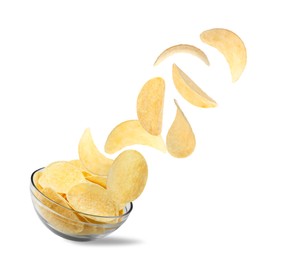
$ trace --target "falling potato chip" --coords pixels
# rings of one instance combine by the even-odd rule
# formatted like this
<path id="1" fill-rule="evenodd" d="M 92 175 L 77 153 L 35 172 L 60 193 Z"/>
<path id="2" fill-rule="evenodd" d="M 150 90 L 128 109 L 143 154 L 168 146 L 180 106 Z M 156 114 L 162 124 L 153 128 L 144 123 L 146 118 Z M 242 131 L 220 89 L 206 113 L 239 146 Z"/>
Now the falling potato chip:
<path id="1" fill-rule="evenodd" d="M 67 198 L 71 206 L 76 210 L 83 213 L 92 215 L 101 216 L 118 216 L 118 208 L 116 203 L 112 200 L 110 192 L 99 185 L 92 183 L 82 183 L 72 187 L 67 194 Z M 95 220 L 108 222 L 113 219 L 94 217 L 96 216 L 88 216 Z"/>
<path id="2" fill-rule="evenodd" d="M 42 193 L 47 197 L 42 196 L 40 200 L 47 208 L 40 206 L 40 210 L 42 215 L 49 224 L 54 228 L 59 231 L 66 233 L 78 233 L 82 231 L 84 226 L 83 224 L 75 213 L 70 207 L 66 200 L 63 198 L 52 189 L 50 188 L 43 188 Z M 39 205 L 41 204 L 36 204 Z"/>
<path id="3" fill-rule="evenodd" d="M 86 180 L 87 180 L 94 183 L 99 185 L 103 187 L 104 188 L 106 188 L 107 178 L 106 176 L 90 175 L 86 176 L 85 175 Z"/>
<path id="4" fill-rule="evenodd" d="M 161 53 L 156 60 L 154 64 L 154 66 L 159 64 L 160 63 L 168 57 L 176 53 L 188 53 L 193 55 L 201 59 L 205 64 L 209 65 L 209 61 L 208 58 L 204 52 L 198 48 L 192 45 L 184 44 L 178 44 L 180 45 L 175 45 L 168 48 Z"/>
<path id="5" fill-rule="evenodd" d="M 168 132 L 166 140 L 167 148 L 170 154 L 175 157 L 179 158 L 183 158 L 189 156 L 193 151 L 195 147 L 196 143 L 195 136 L 191 127 L 188 121 L 180 108 L 178 104 L 175 99 L 175 103 L 177 108 L 176 116 Z"/>
<path id="6" fill-rule="evenodd" d="M 157 77 L 147 81 L 141 90 L 138 96 L 137 101 L 137 113 L 139 121 L 143 128 L 148 132 L 153 135 L 160 135 L 162 129 L 163 109 L 165 89 L 165 81 L 161 78 Z"/>
<path id="7" fill-rule="evenodd" d="M 172 73 L 173 80 L 176 88 L 182 96 L 185 99 L 192 104 L 199 107 L 205 108 L 214 107 L 217 105 L 215 101 L 199 88 L 195 82 L 189 78 L 189 76 L 182 71 L 176 64 L 173 64 Z"/>
<path id="8" fill-rule="evenodd" d="M 53 163 L 48 166 L 42 170 L 42 174 L 39 180 L 39 184 L 44 188 L 48 187 L 53 189 L 54 190 L 59 193 L 67 193 L 71 187 L 79 183 L 81 183 L 86 182 L 84 176 L 80 170 L 71 164 L 67 162 L 56 162 L 58 163 Z"/>
<path id="9" fill-rule="evenodd" d="M 143 156 L 138 152 L 134 150 L 126 150 L 119 155 L 114 161 L 109 173 L 107 183 L 107 188 L 112 194 L 114 200 L 120 205 L 125 204 L 134 200 L 142 193 L 146 184 L 148 175 L 148 169 L 147 164 Z"/>
<path id="10" fill-rule="evenodd" d="M 229 65 L 232 77 L 233 82 L 237 81 L 240 77 L 246 65 L 247 59 L 246 47 L 240 37 L 233 32 L 227 29 L 215 28 L 202 32 L 200 36 L 201 40 L 205 43 L 219 50 L 223 54 L 227 61 Z"/>
<path id="11" fill-rule="evenodd" d="M 92 138 L 91 134 L 90 129 L 86 129 L 81 138 L 79 144 L 78 150 L 80 159 L 85 168 L 92 173 L 98 175 L 102 175 L 106 176 L 113 161 L 113 160 L 110 159 L 106 157 L 101 153 L 99 151 L 95 145 Z"/>
<path id="12" fill-rule="evenodd" d="M 138 120 L 130 120 L 122 123 L 118 125 L 112 130 L 107 139 L 105 145 L 105 151 L 110 154 L 112 154 L 127 146 L 138 144 L 150 146 L 159 150 L 166 152 L 166 147 L 164 142 L 161 136 L 154 136 L 148 133 L 141 125 Z"/>

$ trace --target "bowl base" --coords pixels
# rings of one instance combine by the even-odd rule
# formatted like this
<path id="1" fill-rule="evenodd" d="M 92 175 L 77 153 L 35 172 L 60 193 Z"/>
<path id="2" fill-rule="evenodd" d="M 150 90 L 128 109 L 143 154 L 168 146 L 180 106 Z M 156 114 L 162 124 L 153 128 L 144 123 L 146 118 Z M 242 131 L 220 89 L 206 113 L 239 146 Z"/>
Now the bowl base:
<path id="1" fill-rule="evenodd" d="M 47 228 L 57 235 L 63 238 L 74 241 L 81 242 L 91 241 L 102 238 L 108 235 L 107 233 L 98 235 L 74 235 L 76 234 L 69 235 L 61 232 L 55 229 L 47 223 L 45 219 L 37 212 L 37 216 L 38 215 L 40 219 Z"/>

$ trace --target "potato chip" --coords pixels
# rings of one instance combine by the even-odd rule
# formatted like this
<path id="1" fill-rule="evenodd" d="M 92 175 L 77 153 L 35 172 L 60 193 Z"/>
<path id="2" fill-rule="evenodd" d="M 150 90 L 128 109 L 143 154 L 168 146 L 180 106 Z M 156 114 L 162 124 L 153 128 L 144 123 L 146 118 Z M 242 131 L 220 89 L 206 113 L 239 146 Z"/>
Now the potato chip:
<path id="1" fill-rule="evenodd" d="M 112 154 L 118 151 L 127 146 L 138 144 L 150 146 L 157 149 L 163 151 L 161 152 L 166 152 L 166 147 L 164 142 L 161 136 L 154 136 L 150 134 L 143 128 L 138 120 L 130 120 L 122 123 L 118 125 L 112 130 L 107 139 L 105 145 L 105 152 Z"/>
<path id="2" fill-rule="evenodd" d="M 98 235 L 103 234 L 106 232 L 106 228 L 104 226 L 100 225 L 85 224 L 83 230 L 79 233 L 77 234 L 80 235 L 94 235 L 94 234 Z"/>
<path id="3" fill-rule="evenodd" d="M 77 217 L 79 218 L 81 222 L 85 222 L 83 224 L 83 230 L 77 234 L 80 235 L 87 235 L 102 234 L 105 232 L 104 223 L 95 221 L 95 220 L 88 219 L 87 217 L 80 215 L 82 214 L 76 213 Z"/>
<path id="4" fill-rule="evenodd" d="M 79 183 L 86 182 L 84 176 L 80 170 L 71 164 L 67 162 L 56 162 L 58 163 L 53 163 L 48 166 L 42 170 L 42 174 L 39 180 L 39 184 L 44 188 L 48 187 L 53 189 L 54 190 L 59 193 L 67 193 L 70 188 L 75 185 Z"/>
<path id="5" fill-rule="evenodd" d="M 94 174 L 98 175 L 102 175 L 106 176 L 113 161 L 113 160 L 110 159 L 106 157 L 101 153 L 99 151 L 95 145 L 92 138 L 91 134 L 90 129 L 86 129 L 81 138 L 79 144 L 78 153 L 79 151 L 79 157 L 82 163 L 87 170 Z"/>
<path id="6" fill-rule="evenodd" d="M 209 65 L 209 61 L 208 58 L 204 52 L 198 48 L 192 45 L 184 44 L 178 44 L 180 45 L 175 45 L 168 48 L 161 53 L 156 60 L 154 64 L 154 66 L 159 64 L 160 63 L 168 57 L 176 53 L 188 53 L 193 55 L 197 57 L 202 60 L 205 64 Z"/>
<path id="7" fill-rule="evenodd" d="M 106 176 L 90 175 L 86 177 L 85 175 L 86 180 L 90 181 L 91 182 L 99 185 L 103 187 L 104 188 L 106 188 L 107 178 Z"/>
<path id="8" fill-rule="evenodd" d="M 70 207 L 68 203 L 58 194 L 51 188 L 43 188 L 42 193 L 50 199 L 46 199 L 43 195 L 40 200 L 47 208 L 43 207 L 40 207 L 40 210 L 45 220 L 49 222 L 53 228 L 64 233 L 78 233 L 82 231 L 84 226 L 83 225 L 78 217 Z"/>
<path id="9" fill-rule="evenodd" d="M 86 180 L 93 182 L 95 182 L 95 181 L 97 178 L 99 183 L 96 184 L 103 184 L 105 179 L 107 178 L 107 176 L 95 175 L 90 172 L 85 168 L 80 160 L 72 160 L 68 162 L 70 163 L 74 166 L 81 170 L 82 173 Z M 92 180 L 88 180 L 89 177 Z"/>
<path id="10" fill-rule="evenodd" d="M 83 213 L 88 214 L 99 216 L 118 216 L 118 211 L 117 204 L 113 201 L 111 197 L 110 192 L 99 185 L 92 183 L 82 183 L 72 187 L 67 194 L 67 198 L 71 206 L 76 210 Z M 95 220 L 108 222 L 111 218 L 110 219 L 106 218 L 101 218 L 93 216 L 87 216 Z"/>
<path id="11" fill-rule="evenodd" d="M 211 98 L 204 92 L 200 89 L 194 81 L 190 79 L 188 75 L 183 72 L 176 64 L 173 64 L 172 73 L 173 80 L 176 88 L 182 96 L 185 99 L 192 104 L 196 106 L 205 108 L 214 107 L 217 105 L 215 101 Z"/>
<path id="12" fill-rule="evenodd" d="M 176 100 L 175 99 L 175 103 L 177 108 L 176 116 L 168 132 L 166 140 L 167 148 L 170 154 L 175 157 L 179 158 L 183 158 L 189 156 L 194 150 L 196 143 L 195 136 L 191 127 L 189 123 L 184 114 L 180 108 Z"/>
<path id="13" fill-rule="evenodd" d="M 84 167 L 80 160 L 73 160 L 68 162 L 80 169 L 86 180 L 90 182 L 95 183 L 105 188 L 106 188 L 106 184 L 107 176 L 105 176 L 95 175 L 87 171 Z"/>
<path id="14" fill-rule="evenodd" d="M 141 90 L 138 96 L 137 101 L 137 113 L 139 121 L 143 128 L 148 132 L 153 135 L 160 135 L 162 129 L 163 109 L 165 89 L 165 81 L 161 78 L 157 77 L 147 81 Z"/>
<path id="15" fill-rule="evenodd" d="M 78 168 L 81 169 L 82 172 L 87 170 L 85 168 L 84 166 L 80 160 L 71 160 L 67 162 L 69 162 L 69 163 Z"/>
<path id="16" fill-rule="evenodd" d="M 147 181 L 148 173 L 148 169 L 146 161 L 142 155 L 138 152 L 134 150 L 126 150 L 119 155 L 114 161 L 110 169 L 107 182 L 107 188 L 112 194 L 114 200 L 120 205 L 125 204 L 134 200 L 138 198 L 143 191 L 145 187 Z"/>
<path id="17" fill-rule="evenodd" d="M 201 40 L 205 43 L 219 50 L 223 54 L 227 61 L 229 65 L 233 82 L 237 81 L 240 77 L 244 70 L 246 65 L 247 59 L 246 47 L 240 37 L 233 32 L 227 29 L 215 28 L 202 32 L 200 36 Z"/>

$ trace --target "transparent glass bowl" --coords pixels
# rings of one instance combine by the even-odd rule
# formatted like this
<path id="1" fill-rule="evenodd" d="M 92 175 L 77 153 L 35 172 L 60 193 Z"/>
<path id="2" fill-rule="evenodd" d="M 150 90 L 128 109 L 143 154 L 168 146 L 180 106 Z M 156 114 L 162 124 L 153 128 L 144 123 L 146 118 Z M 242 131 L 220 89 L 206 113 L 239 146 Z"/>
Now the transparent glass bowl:
<path id="1" fill-rule="evenodd" d="M 133 208 L 132 202 L 126 204 L 122 215 L 116 216 L 98 216 L 87 214 L 85 214 L 63 206 L 45 196 L 35 185 L 34 178 L 38 172 L 39 172 L 43 169 L 41 168 L 32 173 L 31 178 L 30 191 L 33 204 L 36 212 L 40 219 L 46 227 L 56 234 L 64 238 L 79 241 L 88 241 L 102 238 L 110 234 L 120 227 L 127 219 Z"/>

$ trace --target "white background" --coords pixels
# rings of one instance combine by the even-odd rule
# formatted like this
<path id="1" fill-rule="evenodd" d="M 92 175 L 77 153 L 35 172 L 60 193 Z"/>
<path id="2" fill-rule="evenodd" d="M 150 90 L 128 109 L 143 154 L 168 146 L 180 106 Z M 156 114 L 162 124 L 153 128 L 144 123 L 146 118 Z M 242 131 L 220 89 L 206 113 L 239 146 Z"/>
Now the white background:
<path id="1" fill-rule="evenodd" d="M 1 255 L 8 254 L 10 259 L 17 256 L 27 259 L 143 259 L 169 257 L 179 259 L 231 259 L 284 259 L 284 253 L 284 188 L 283 149 L 284 145 L 283 106 L 283 26 L 284 20 L 280 1 L 219 1 L 124 1 L 9 1 L 1 0 L 0 5 L 0 142 L 1 168 L 0 178 L 1 232 Z M 136 98 L 143 84 L 153 76 L 161 76 L 167 81 L 164 114 L 163 138 L 175 115 L 173 97 L 177 99 L 196 133 L 197 145 L 193 155 L 185 159 L 177 159 L 148 147 L 135 146 L 146 157 L 149 167 L 149 179 L 143 194 L 134 204 L 134 210 L 126 223 L 108 238 L 99 241 L 81 243 L 69 241 L 55 235 L 43 226 L 35 214 L 30 198 L 29 189 L 30 174 L 36 169 L 58 160 L 77 159 L 77 145 L 85 128 L 90 127 L 97 146 L 102 150 L 107 136 L 113 127 L 122 121 L 136 118 Z M 216 27 L 227 28 L 237 33 L 246 44 L 248 55 L 247 67 L 239 81 L 232 85 L 228 66 L 224 58 L 217 50 L 202 43 L 199 38 L 201 31 Z M 189 104 L 175 90 L 171 77 L 171 66 L 174 61 L 187 73 L 211 96 L 219 103 L 217 109 L 200 109 Z M 207 54 L 211 63 L 209 68 L 195 57 L 188 54 L 172 56 L 156 68 L 152 66 L 158 54 L 166 48 L 179 43 L 195 44 Z"/>

